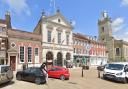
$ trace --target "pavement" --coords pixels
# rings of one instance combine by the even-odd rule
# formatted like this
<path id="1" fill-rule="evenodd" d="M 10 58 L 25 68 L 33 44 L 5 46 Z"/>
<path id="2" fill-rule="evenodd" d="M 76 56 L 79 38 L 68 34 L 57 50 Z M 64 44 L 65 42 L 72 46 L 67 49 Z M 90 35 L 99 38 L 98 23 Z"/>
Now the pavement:
<path id="1" fill-rule="evenodd" d="M 128 89 L 128 83 L 126 84 L 119 83 L 111 81 L 105 80 L 101 78 L 98 78 L 98 70 L 97 72 L 96 68 L 92 68 L 88 70 L 84 70 L 83 73 L 84 73 L 84 77 L 81 77 L 82 73 L 81 68 L 72 68 L 74 69 L 69 69 L 71 74 L 71 76 L 69 80 L 62 81 L 58 79 L 54 79 L 50 78 L 48 79 L 48 83 L 46 84 L 37 85 L 34 83 L 27 82 L 23 81 L 19 81 L 14 77 L 13 81 L 9 83 L 4 84 L 0 86 L 0 89 Z"/>

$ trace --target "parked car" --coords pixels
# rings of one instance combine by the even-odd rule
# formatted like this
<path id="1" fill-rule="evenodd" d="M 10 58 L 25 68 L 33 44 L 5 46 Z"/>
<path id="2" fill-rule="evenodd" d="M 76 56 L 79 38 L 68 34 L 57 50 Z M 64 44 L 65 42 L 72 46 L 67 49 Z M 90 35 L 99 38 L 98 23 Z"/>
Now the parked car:
<path id="1" fill-rule="evenodd" d="M 45 83 L 46 81 L 45 75 L 41 69 L 40 67 L 30 67 L 22 71 L 18 71 L 16 74 L 16 79 L 18 80 L 22 80 L 36 83 L 37 84 Z"/>
<path id="2" fill-rule="evenodd" d="M 103 64 L 105 65 L 100 65 L 96 68 L 98 69 L 96 70 L 103 71 L 105 67 L 107 64 Z"/>
<path id="3" fill-rule="evenodd" d="M 66 68 L 61 67 L 57 66 L 55 66 L 49 69 L 48 70 L 48 76 L 54 78 L 58 78 L 62 80 L 69 79 L 70 75 L 69 70 Z"/>
<path id="4" fill-rule="evenodd" d="M 8 82 L 12 80 L 13 78 L 13 72 L 10 67 L 9 65 L 0 65 L 0 84 Z"/>
<path id="5" fill-rule="evenodd" d="M 103 73 L 103 77 L 104 79 L 108 79 L 120 82 L 127 83 L 128 81 L 128 62 L 115 62 L 107 64 L 105 68 Z"/>

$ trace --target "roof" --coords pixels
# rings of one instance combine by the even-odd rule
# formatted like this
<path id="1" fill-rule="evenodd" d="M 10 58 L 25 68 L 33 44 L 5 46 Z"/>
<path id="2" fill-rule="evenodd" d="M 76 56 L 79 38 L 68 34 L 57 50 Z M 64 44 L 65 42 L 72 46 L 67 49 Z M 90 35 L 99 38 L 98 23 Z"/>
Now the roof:
<path id="1" fill-rule="evenodd" d="M 128 42 L 123 40 L 118 40 L 114 39 L 116 45 L 117 44 L 128 45 Z"/>
<path id="2" fill-rule="evenodd" d="M 73 33 L 73 38 L 77 38 L 82 40 L 86 40 L 90 42 L 91 43 L 99 44 L 104 45 L 104 43 L 94 40 L 88 38 L 87 36 L 80 33 Z"/>
<path id="3" fill-rule="evenodd" d="M 73 28 L 73 27 L 67 19 L 59 12 L 56 13 L 56 14 L 48 16 L 41 16 L 39 20 L 37 25 L 36 26 L 34 30 L 35 31 L 37 26 L 41 24 L 42 21 L 47 22 L 51 22 L 55 24 L 58 24 L 56 23 L 51 21 L 51 19 L 60 17 L 67 25 L 67 27 L 74 29 Z M 66 25 L 59 24 L 59 25 L 64 26 Z"/>
<path id="4" fill-rule="evenodd" d="M 40 35 L 38 35 L 34 33 L 20 30 L 16 29 L 9 29 L 8 32 L 8 37 L 11 37 L 23 39 L 33 40 L 40 41 L 42 40 L 42 36 Z"/>
<path id="5" fill-rule="evenodd" d="M 0 23 L 5 24 L 6 24 L 6 20 L 0 19 Z"/>
<path id="6" fill-rule="evenodd" d="M 128 62 L 113 62 L 108 64 L 121 64 L 125 65 L 128 64 Z"/>
<path id="7" fill-rule="evenodd" d="M 85 40 L 89 40 L 87 37 L 79 33 L 73 33 L 73 37 Z"/>

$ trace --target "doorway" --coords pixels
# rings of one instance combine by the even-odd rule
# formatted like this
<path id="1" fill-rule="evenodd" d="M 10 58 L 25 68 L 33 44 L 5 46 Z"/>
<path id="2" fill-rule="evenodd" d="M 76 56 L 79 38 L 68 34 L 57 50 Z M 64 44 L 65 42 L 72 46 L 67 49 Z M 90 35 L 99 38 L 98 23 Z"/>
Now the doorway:
<path id="1" fill-rule="evenodd" d="M 10 66 L 13 71 L 17 70 L 16 69 L 16 56 L 10 56 Z"/>

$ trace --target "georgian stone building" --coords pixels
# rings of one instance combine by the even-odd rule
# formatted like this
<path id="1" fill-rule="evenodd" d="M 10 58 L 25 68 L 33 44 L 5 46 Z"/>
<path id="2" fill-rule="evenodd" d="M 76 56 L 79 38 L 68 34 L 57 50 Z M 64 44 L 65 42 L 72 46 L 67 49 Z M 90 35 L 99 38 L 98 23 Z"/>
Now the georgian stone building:
<path id="1" fill-rule="evenodd" d="M 72 61 L 73 59 L 73 55 L 72 38 L 72 32 L 73 28 L 70 23 L 70 22 L 66 20 L 64 16 L 61 14 L 59 10 L 58 10 L 55 15 L 51 16 L 47 16 L 43 13 L 35 29 L 34 28 L 34 33 L 37 34 L 42 35 L 42 44 L 43 50 L 42 48 L 43 55 L 42 53 L 43 62 L 46 62 L 47 66 L 49 67 L 53 65 L 62 66 L 66 66 L 67 63 Z"/>
<path id="2" fill-rule="evenodd" d="M 79 33 L 75 34 L 74 32 L 73 37 L 73 41 L 74 55 L 73 53 L 74 57 L 74 60 L 73 60 L 75 64 L 75 66 L 79 66 L 83 64 L 87 65 L 96 66 L 102 64 L 100 63 L 104 64 L 107 63 L 107 57 L 106 48 L 104 44 L 100 42 L 99 42 L 95 39 L 93 37 L 93 39 L 84 35 L 83 35 Z"/>
<path id="3" fill-rule="evenodd" d="M 106 45 L 108 56 L 108 60 L 111 61 L 128 61 L 128 42 L 122 40 L 118 40 L 113 37 L 112 32 L 113 28 L 112 30 L 112 21 L 110 17 L 109 17 L 107 12 L 103 12 L 100 19 L 98 20 L 99 34 L 99 41 L 104 43 Z"/>

